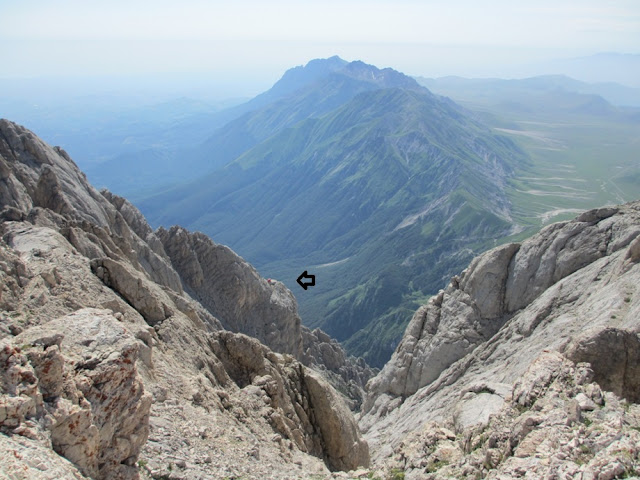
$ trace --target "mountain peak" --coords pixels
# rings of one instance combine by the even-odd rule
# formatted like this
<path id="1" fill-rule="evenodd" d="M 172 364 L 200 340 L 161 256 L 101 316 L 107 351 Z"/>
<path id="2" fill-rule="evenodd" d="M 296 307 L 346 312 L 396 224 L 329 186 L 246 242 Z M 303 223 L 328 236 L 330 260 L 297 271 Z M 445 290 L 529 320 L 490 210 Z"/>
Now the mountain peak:
<path id="1" fill-rule="evenodd" d="M 274 97 L 284 96 L 305 86 L 342 68 L 349 63 L 338 56 L 333 56 L 326 59 L 314 59 L 310 61 L 304 66 L 297 66 L 287 70 L 279 81 L 275 83 L 269 91 L 270 95 Z"/>
<path id="2" fill-rule="evenodd" d="M 324 59 L 322 58 L 317 59 L 313 59 L 308 62 L 305 67 L 294 67 L 294 69 L 297 68 L 314 69 L 312 68 L 335 67 L 340 68 L 348 64 L 348 62 L 337 55 Z"/>
<path id="3" fill-rule="evenodd" d="M 325 59 L 312 59 L 304 66 L 300 65 L 287 70 L 281 78 L 275 83 L 271 89 L 255 98 L 251 103 L 257 106 L 262 106 L 290 95 L 323 80 L 331 76 L 342 75 L 358 81 L 370 84 L 375 88 L 405 88 L 427 90 L 422 87 L 412 78 L 391 68 L 380 69 L 375 66 L 359 60 L 348 62 L 336 55 Z"/>
<path id="4" fill-rule="evenodd" d="M 381 88 L 392 88 L 396 87 L 405 88 L 421 88 L 417 82 L 412 78 L 391 68 L 380 69 L 374 66 L 358 60 L 349 63 L 339 72 L 360 80 L 371 82 L 376 84 Z"/>

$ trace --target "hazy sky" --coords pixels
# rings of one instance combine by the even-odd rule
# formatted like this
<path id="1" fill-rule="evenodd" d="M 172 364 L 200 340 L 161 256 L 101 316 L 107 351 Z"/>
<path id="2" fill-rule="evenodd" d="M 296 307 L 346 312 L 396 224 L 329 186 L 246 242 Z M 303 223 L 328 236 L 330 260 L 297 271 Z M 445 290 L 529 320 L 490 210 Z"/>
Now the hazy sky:
<path id="1" fill-rule="evenodd" d="M 425 0 L 323 0 L 240 0 L 224 2 L 213 0 L 152 1 L 132 0 L 0 0 L 0 77 L 64 75 L 144 74 L 154 72 L 205 73 L 217 75 L 221 81 L 247 76 L 266 85 L 273 83 L 286 69 L 312 59 L 337 54 L 348 60 L 360 59 L 381 67 L 389 66 L 413 75 L 517 76 L 530 65 L 554 59 L 589 55 L 602 52 L 640 53 L 640 0 L 539 0 L 528 2 L 489 0 Z"/>

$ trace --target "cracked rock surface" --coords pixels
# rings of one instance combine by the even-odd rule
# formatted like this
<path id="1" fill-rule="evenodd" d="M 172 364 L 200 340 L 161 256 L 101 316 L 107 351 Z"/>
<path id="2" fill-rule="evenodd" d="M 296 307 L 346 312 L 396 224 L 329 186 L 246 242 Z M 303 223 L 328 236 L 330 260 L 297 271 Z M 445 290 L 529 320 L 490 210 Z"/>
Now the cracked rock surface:
<path id="1" fill-rule="evenodd" d="M 368 447 L 343 399 L 319 374 L 302 364 L 302 335 L 295 297 L 282 285 L 271 285 L 232 251 L 201 236 L 179 229 L 153 232 L 139 211 L 123 198 L 94 189 L 63 150 L 50 147 L 21 126 L 0 119 L 0 381 L 0 477 L 32 479 L 124 479 L 151 478 L 218 479 L 242 476 L 249 478 L 331 478 L 334 470 L 352 470 L 369 464 Z M 352 363 L 360 388 L 367 379 L 366 366 Z M 351 360 L 341 355 L 328 369 L 342 369 Z M 307 357 L 308 363 L 324 367 L 321 358 L 312 361 Z"/>
<path id="2" fill-rule="evenodd" d="M 466 270 L 416 312 L 390 362 L 369 383 L 360 424 L 371 447 L 374 466 L 391 465 L 399 469 L 398 458 L 406 458 L 407 478 L 518 478 L 618 478 L 639 474 L 637 443 L 638 361 L 640 353 L 640 265 L 640 201 L 625 205 L 591 210 L 570 221 L 550 225 L 523 243 L 502 245 L 475 258 Z M 505 443 L 505 430 L 519 428 L 520 422 L 529 422 L 527 442 L 538 442 L 517 450 L 520 440 Z M 463 444 L 476 441 L 480 431 L 501 440 L 495 445 L 481 447 L 483 459 Z M 584 458 L 559 448 L 567 441 L 575 448 L 590 449 L 591 455 Z M 579 380 L 566 377 L 586 369 L 589 386 L 572 388 Z M 532 407 L 543 411 L 533 421 L 519 417 Z M 521 388 L 523 378 L 538 378 L 524 394 Z M 450 444 L 442 453 L 431 452 L 439 443 Z M 608 433 L 595 443 L 590 440 L 602 429 Z M 574 426 L 569 434 L 559 427 L 565 421 Z M 552 393 L 546 388 L 562 372 Z M 440 428 L 452 433 L 426 433 Z M 425 458 L 418 461 L 417 452 L 422 451 Z M 582 418 L 588 425 L 576 428 Z M 625 420 L 610 423 L 611 417 Z"/>

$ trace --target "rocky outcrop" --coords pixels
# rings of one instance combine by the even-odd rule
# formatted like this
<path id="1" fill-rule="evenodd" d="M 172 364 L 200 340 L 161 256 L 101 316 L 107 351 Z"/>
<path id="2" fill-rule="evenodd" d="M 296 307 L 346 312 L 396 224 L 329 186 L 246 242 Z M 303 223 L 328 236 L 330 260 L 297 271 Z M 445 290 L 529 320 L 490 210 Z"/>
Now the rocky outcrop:
<path id="1" fill-rule="evenodd" d="M 231 382 L 242 390 L 241 394 L 258 400 L 256 407 L 262 410 L 262 414 L 282 437 L 293 442 L 303 451 L 325 457 L 329 466 L 337 470 L 350 470 L 369 465 L 368 445 L 360 438 L 357 425 L 351 413 L 340 399 L 338 394 L 320 376 L 293 359 L 272 352 L 258 342 L 244 335 L 227 332 L 219 332 L 212 337 L 210 344 L 212 351 L 225 367 L 220 383 L 225 384 Z"/>
<path id="2" fill-rule="evenodd" d="M 225 329 L 246 334 L 256 338 L 277 352 L 288 353 L 299 359 L 302 353 L 302 338 L 300 328 L 300 318 L 297 312 L 297 303 L 291 292 L 280 282 L 270 283 L 259 275 L 255 269 L 226 246 L 216 244 L 205 235 L 197 232 L 191 233 L 180 227 L 175 226 L 168 230 L 162 228 L 158 229 L 157 234 L 187 290 L 215 316 L 220 320 Z"/>
<path id="3" fill-rule="evenodd" d="M 311 330 L 303 326 L 302 328 L 303 348 L 302 363 L 317 370 L 341 393 L 352 411 L 359 411 L 363 401 L 367 383 L 378 371 L 370 368 L 362 358 L 356 358 L 348 355 L 342 346 L 334 339 L 320 329 Z"/>
<path id="4" fill-rule="evenodd" d="M 393 456 L 395 450 L 413 432 L 422 431 L 430 421 L 459 434 L 467 429 L 487 424 L 508 402 L 516 384 L 529 369 L 531 376 L 544 364 L 535 362 L 546 352 L 557 352 L 577 364 L 588 363 L 598 388 L 611 393 L 612 406 L 622 398 L 634 403 L 637 390 L 638 320 L 640 272 L 638 249 L 640 226 L 640 202 L 617 207 L 589 211 L 572 221 L 551 225 L 521 244 L 504 245 L 481 255 L 443 290 L 417 311 L 392 359 L 378 376 L 371 380 L 360 422 L 377 463 Z M 602 422 L 602 417 L 595 417 L 594 422 Z"/>
<path id="5" fill-rule="evenodd" d="M 613 392 L 620 397 L 635 403 L 640 403 L 640 334 L 612 327 L 601 327 L 586 331 L 572 342 L 565 351 L 566 357 L 576 362 L 588 362 L 593 368 L 595 381 L 604 389 Z"/>
<path id="6" fill-rule="evenodd" d="M 446 369 L 489 339 L 518 312 L 527 306 L 550 287 L 598 259 L 615 253 L 628 246 L 640 232 L 635 206 L 622 210 L 607 208 L 587 212 L 573 221 L 551 225 L 522 244 L 510 244 L 498 247 L 476 258 L 459 277 L 454 277 L 447 287 L 416 312 L 391 360 L 370 385 L 370 392 L 388 393 L 394 396 L 406 397 L 434 381 Z"/>
<path id="7" fill-rule="evenodd" d="M 369 386 L 369 392 L 385 392 L 403 398 L 413 394 L 420 388 L 434 381 L 446 368 L 472 351 L 475 347 L 493 336 L 508 319 L 508 313 L 505 307 L 505 287 L 509 264 L 520 245 L 510 244 L 495 249 L 475 259 L 461 277 L 454 277 L 449 286 L 416 312 L 406 330 L 402 340 L 390 361 Z"/>
<path id="8" fill-rule="evenodd" d="M 109 311 L 86 309 L 26 330 L 9 342 L 3 340 L 0 358 L 2 381 L 2 394 L 0 398 L 0 430 L 31 440 L 22 442 L 21 455 L 29 456 L 30 450 L 50 444 L 54 451 L 68 459 L 87 477 L 99 479 L 126 478 L 137 478 L 138 473 L 135 465 L 148 433 L 148 417 L 152 397 L 145 393 L 135 365 L 139 350 L 139 343 Z M 29 465 L 27 471 L 37 471 L 38 467 Z"/>
<path id="9" fill-rule="evenodd" d="M 102 280 L 104 284 L 117 292 L 144 317 L 148 324 L 152 326 L 165 320 L 171 316 L 173 312 L 171 307 L 172 303 L 168 295 L 155 283 L 144 281 L 143 275 L 130 268 L 125 264 L 113 260 L 109 258 L 93 258 L 91 262 L 91 268 L 95 275 Z"/>
<path id="10" fill-rule="evenodd" d="M 0 334 L 4 377 L 0 394 L 1 441 L 11 454 L 0 453 L 0 472 L 15 478 L 200 478 L 239 477 L 259 474 L 260 478 L 306 478 L 308 472 L 329 476 L 329 469 L 348 469 L 369 463 L 368 450 L 353 417 L 339 395 L 327 383 L 292 357 L 302 358 L 302 337 L 295 299 L 282 284 L 270 284 L 234 253 L 200 235 L 177 229 L 155 233 L 131 203 L 108 192 L 97 192 L 62 150 L 51 148 L 24 128 L 3 120 L 0 124 Z M 201 277 L 190 275 L 191 260 L 201 272 Z M 259 339 L 225 331 L 223 327 L 252 334 Z M 261 340 L 286 353 L 278 355 L 257 340 Z"/>
<path id="11" fill-rule="evenodd" d="M 623 402 L 614 393 L 604 392 L 594 380 L 594 373 L 588 363 L 575 364 L 556 352 L 545 352 L 533 362 L 525 374 L 514 385 L 503 406 L 484 424 L 462 429 L 451 429 L 432 422 L 410 435 L 397 449 L 387 465 L 386 470 L 402 472 L 405 479 L 475 478 L 498 479 L 505 478 L 630 478 L 640 474 L 640 405 Z"/>
<path id="12" fill-rule="evenodd" d="M 50 147 L 31 132 L 4 119 L 0 119 L 0 170 L 5 173 L 0 181 L 0 218 L 11 220 L 28 220 L 32 223 L 56 227 L 87 258 L 106 257 L 130 263 L 137 269 L 143 271 L 155 282 L 179 292 L 181 288 L 179 277 L 171 267 L 160 245 L 140 213 L 126 201 L 107 192 L 101 194 L 90 185 L 85 176 L 62 149 Z"/>
<path id="13" fill-rule="evenodd" d="M 55 213 L 77 221 L 85 220 L 103 227 L 109 223 L 109 212 L 103 208 L 101 195 L 90 186 L 86 178 L 63 150 L 59 148 L 53 149 L 26 129 L 4 119 L 0 119 L 0 169 L 2 176 L 0 183 L 0 204 L 3 210 L 14 217 L 19 214 L 26 215 L 36 207 L 46 208 Z"/>

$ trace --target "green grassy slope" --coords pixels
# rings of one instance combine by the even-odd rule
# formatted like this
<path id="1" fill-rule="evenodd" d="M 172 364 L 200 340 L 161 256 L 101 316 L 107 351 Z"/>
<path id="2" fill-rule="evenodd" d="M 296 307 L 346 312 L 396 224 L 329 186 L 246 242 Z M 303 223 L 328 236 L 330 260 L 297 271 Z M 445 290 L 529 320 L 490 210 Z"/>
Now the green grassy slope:
<path id="1" fill-rule="evenodd" d="M 371 364 L 380 366 L 390 355 L 419 300 L 443 287 L 447 277 L 460 270 L 474 254 L 494 244 L 494 239 L 508 234 L 511 229 L 510 206 L 503 191 L 514 169 L 526 164 L 525 157 L 505 136 L 492 132 L 463 113 L 457 105 L 417 88 L 393 88 L 363 92 L 344 105 L 319 118 L 310 118 L 283 130 L 249 150 L 225 168 L 184 189 L 168 193 L 143 204 L 143 211 L 162 223 L 179 223 L 205 232 L 218 242 L 226 243 L 258 267 L 262 274 L 284 280 L 297 294 L 304 322 L 322 328 L 346 344 L 354 354 L 364 355 Z M 294 280 L 304 268 L 317 275 L 318 286 L 303 293 Z"/>

